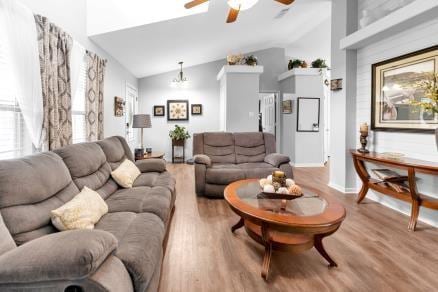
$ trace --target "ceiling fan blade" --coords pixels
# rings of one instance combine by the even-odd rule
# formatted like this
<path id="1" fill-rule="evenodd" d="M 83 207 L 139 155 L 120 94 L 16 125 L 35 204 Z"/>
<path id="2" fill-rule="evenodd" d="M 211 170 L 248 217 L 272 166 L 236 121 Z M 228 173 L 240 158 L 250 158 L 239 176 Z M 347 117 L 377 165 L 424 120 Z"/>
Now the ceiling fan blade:
<path id="1" fill-rule="evenodd" d="M 192 1 L 187 3 L 183 6 L 187 9 L 189 9 L 202 4 L 210 0 L 194 0 Z"/>
<path id="2" fill-rule="evenodd" d="M 293 3 L 295 0 L 273 0 L 276 1 L 285 5 L 289 5 Z"/>
<path id="3" fill-rule="evenodd" d="M 238 10 L 231 8 L 229 12 L 228 17 L 226 22 L 229 23 L 235 22 L 238 16 L 240 10 Z"/>

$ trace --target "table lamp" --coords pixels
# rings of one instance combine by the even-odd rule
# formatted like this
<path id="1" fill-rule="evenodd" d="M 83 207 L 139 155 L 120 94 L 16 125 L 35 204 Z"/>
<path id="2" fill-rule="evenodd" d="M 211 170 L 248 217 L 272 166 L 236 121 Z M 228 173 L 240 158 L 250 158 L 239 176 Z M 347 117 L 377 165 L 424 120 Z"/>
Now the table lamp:
<path id="1" fill-rule="evenodd" d="M 141 149 L 136 149 L 135 152 L 142 156 L 144 155 L 144 150 L 143 129 L 146 128 L 150 128 L 152 127 L 151 122 L 151 116 L 148 114 L 135 114 L 133 118 L 133 124 L 132 128 L 140 128 L 141 130 Z"/>

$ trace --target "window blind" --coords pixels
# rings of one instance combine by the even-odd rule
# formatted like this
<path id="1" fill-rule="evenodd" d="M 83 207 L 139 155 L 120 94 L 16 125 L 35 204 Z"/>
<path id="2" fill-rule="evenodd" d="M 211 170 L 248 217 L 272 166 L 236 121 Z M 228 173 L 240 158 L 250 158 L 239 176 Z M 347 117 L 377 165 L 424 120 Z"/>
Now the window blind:
<path id="1" fill-rule="evenodd" d="M 85 103 L 86 91 L 87 69 L 87 63 L 85 58 L 81 58 L 81 63 L 79 67 L 79 75 L 78 82 L 76 88 L 76 92 L 73 93 L 74 95 L 72 107 L 72 123 L 73 139 L 73 143 L 77 143 L 86 142 L 86 108 Z"/>

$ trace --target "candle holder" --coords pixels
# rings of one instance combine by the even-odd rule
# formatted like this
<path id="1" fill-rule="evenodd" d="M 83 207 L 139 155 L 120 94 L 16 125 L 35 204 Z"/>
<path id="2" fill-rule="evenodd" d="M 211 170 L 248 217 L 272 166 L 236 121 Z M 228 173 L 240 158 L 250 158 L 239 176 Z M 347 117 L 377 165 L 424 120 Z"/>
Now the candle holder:
<path id="1" fill-rule="evenodd" d="M 274 171 L 272 175 L 272 182 L 274 183 L 278 183 L 282 186 L 280 187 L 285 187 L 286 185 L 286 176 L 284 172 L 280 171 Z"/>
<path id="2" fill-rule="evenodd" d="M 369 153 L 369 150 L 366 149 L 367 143 L 367 138 L 369 134 L 368 131 L 360 131 L 361 135 L 360 138 L 361 148 L 357 150 L 358 152 L 363 153 Z"/>

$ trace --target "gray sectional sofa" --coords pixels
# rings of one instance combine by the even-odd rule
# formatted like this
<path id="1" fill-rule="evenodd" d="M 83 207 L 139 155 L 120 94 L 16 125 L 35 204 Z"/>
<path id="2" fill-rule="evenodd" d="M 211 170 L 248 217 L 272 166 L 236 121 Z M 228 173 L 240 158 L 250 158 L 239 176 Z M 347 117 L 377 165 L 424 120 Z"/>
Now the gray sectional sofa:
<path id="1" fill-rule="evenodd" d="M 110 176 L 110 172 L 126 159 L 133 160 L 133 156 L 125 140 L 120 137 L 112 137 L 95 143 L 76 144 L 51 152 L 43 153 L 18 159 L 0 161 L 0 291 L 157 291 L 159 282 L 164 247 L 175 200 L 175 179 L 167 172 L 164 160 L 143 160 L 136 163 L 142 173 L 136 180 L 132 189 L 121 189 Z M 81 230 L 58 232 L 50 222 L 50 211 L 59 207 L 79 193 L 84 186 L 96 190 L 109 205 L 109 212 L 101 218 L 93 230 Z"/>
<path id="2" fill-rule="evenodd" d="M 194 134 L 193 141 L 193 150 L 195 169 L 195 187 L 197 195 L 204 195 L 210 197 L 223 198 L 223 192 L 226 186 L 231 183 L 238 180 L 252 178 L 261 178 L 266 177 L 271 174 L 276 170 L 283 170 L 289 178 L 293 177 L 292 169 L 289 157 L 276 153 L 276 143 L 275 138 L 272 134 L 255 132 L 243 133 L 212 132 L 210 133 L 204 133 Z"/>

